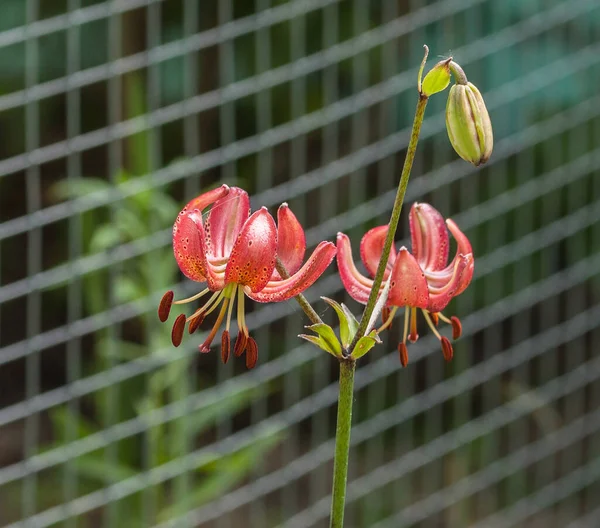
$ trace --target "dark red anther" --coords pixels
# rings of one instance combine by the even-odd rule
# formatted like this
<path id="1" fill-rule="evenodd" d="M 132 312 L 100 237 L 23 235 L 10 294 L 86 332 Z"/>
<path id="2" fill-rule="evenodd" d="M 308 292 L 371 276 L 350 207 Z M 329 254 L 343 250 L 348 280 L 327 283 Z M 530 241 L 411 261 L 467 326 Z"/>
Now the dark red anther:
<path id="1" fill-rule="evenodd" d="M 242 331 L 239 331 L 235 342 L 234 349 L 234 353 L 235 357 L 241 356 L 246 348 L 248 336 Z"/>
<path id="2" fill-rule="evenodd" d="M 406 367 L 408 363 L 408 353 L 406 344 L 404 342 L 400 342 L 398 346 L 400 361 L 403 367 Z"/>
<path id="3" fill-rule="evenodd" d="M 224 330 L 222 334 L 221 343 L 221 357 L 223 364 L 226 364 L 229 358 L 230 352 L 230 334 L 228 330 Z"/>
<path id="4" fill-rule="evenodd" d="M 247 369 L 253 369 L 257 363 L 258 355 L 258 348 L 256 342 L 252 337 L 248 337 L 246 347 L 246 365 Z"/>
<path id="5" fill-rule="evenodd" d="M 450 342 L 447 338 L 443 336 L 441 339 L 441 343 L 443 355 L 445 360 L 448 362 L 453 359 L 453 348 Z"/>
<path id="6" fill-rule="evenodd" d="M 168 290 L 163 296 L 159 304 L 158 309 L 158 317 L 161 322 L 166 322 L 169 316 L 174 297 L 174 293 L 172 290 Z"/>
<path id="7" fill-rule="evenodd" d="M 193 334 L 199 327 L 201 325 L 205 318 L 205 314 L 206 313 L 202 312 L 200 314 L 191 319 L 188 326 L 188 330 L 189 334 Z"/>
<path id="8" fill-rule="evenodd" d="M 436 327 L 438 326 L 439 322 L 439 314 L 436 312 L 435 312 L 430 313 L 430 314 L 432 321 Z"/>
<path id="9" fill-rule="evenodd" d="M 455 340 L 461 337 L 462 333 L 462 325 L 458 317 L 454 316 L 451 317 L 452 331 L 452 338 Z"/>
<path id="10" fill-rule="evenodd" d="M 176 348 L 181 344 L 185 327 L 186 317 L 184 314 L 180 314 L 176 319 L 173 325 L 172 329 L 171 340 L 172 338 L 172 343 Z"/>

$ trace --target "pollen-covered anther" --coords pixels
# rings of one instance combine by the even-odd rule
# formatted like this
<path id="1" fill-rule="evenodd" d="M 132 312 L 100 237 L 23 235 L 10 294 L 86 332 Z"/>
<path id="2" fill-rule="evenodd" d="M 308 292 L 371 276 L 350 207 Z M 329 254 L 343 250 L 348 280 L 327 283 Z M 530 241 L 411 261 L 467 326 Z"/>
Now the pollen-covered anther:
<path id="1" fill-rule="evenodd" d="M 234 347 L 234 354 L 236 358 L 242 355 L 246 349 L 248 337 L 244 332 L 240 331 L 237 336 Z"/>
<path id="2" fill-rule="evenodd" d="M 183 335 L 185 329 L 186 317 L 184 314 L 180 314 L 176 319 L 173 325 L 171 335 L 172 343 L 176 348 L 180 345 L 182 341 Z"/>
<path id="3" fill-rule="evenodd" d="M 248 337 L 246 347 L 246 365 L 247 369 L 253 369 L 257 363 L 258 357 L 258 347 L 256 341 L 252 337 Z"/>
<path id="4" fill-rule="evenodd" d="M 200 312 L 200 313 L 192 318 L 190 318 L 188 326 L 188 332 L 190 335 L 194 333 L 204 321 L 206 315 L 205 312 Z"/>
<path id="5" fill-rule="evenodd" d="M 408 352 L 406 344 L 402 342 L 398 344 L 398 349 L 400 361 L 402 366 L 406 367 L 408 363 Z"/>
<path id="6" fill-rule="evenodd" d="M 230 352 L 230 344 L 231 342 L 230 338 L 230 334 L 228 330 L 224 330 L 222 333 L 221 342 L 221 357 L 223 364 L 226 364 L 229 358 Z"/>
<path id="7" fill-rule="evenodd" d="M 174 293 L 172 290 L 168 290 L 163 296 L 159 304 L 158 309 L 158 317 L 161 322 L 166 322 L 169 316 L 174 297 Z"/>
<path id="8" fill-rule="evenodd" d="M 440 341 L 441 341 L 442 350 L 444 358 L 448 363 L 453 357 L 453 348 L 449 340 L 449 339 L 444 336 L 442 336 Z"/>
<path id="9" fill-rule="evenodd" d="M 458 317 L 454 316 L 453 316 L 449 319 L 451 320 L 452 330 L 452 338 L 455 340 L 461 337 L 462 333 L 462 325 Z"/>

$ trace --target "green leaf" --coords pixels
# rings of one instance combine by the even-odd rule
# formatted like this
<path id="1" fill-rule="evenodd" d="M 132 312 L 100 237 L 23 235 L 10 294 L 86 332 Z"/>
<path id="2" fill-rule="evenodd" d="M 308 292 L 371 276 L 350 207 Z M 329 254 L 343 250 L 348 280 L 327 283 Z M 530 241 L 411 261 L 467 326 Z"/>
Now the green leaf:
<path id="1" fill-rule="evenodd" d="M 340 332 L 341 342 L 344 349 L 347 349 L 353 338 L 358 327 L 358 323 L 353 315 L 345 305 L 337 303 L 335 300 L 325 297 L 320 297 L 335 310 L 340 323 Z"/>
<path id="2" fill-rule="evenodd" d="M 77 438 L 83 438 L 96 432 L 98 429 L 95 424 L 89 421 L 79 413 L 75 413 L 65 406 L 52 409 L 49 413 L 53 428 L 54 435 L 58 443 L 64 443 L 71 440 L 66 438 L 66 430 L 75 431 Z"/>
<path id="3" fill-rule="evenodd" d="M 115 279 L 114 285 L 115 289 L 114 291 L 117 302 L 122 303 L 127 303 L 139 299 L 144 296 L 144 291 L 143 289 L 134 278 L 126 275 L 121 275 Z"/>
<path id="4" fill-rule="evenodd" d="M 100 252 L 114 247 L 120 244 L 122 240 L 121 238 L 121 234 L 118 228 L 112 224 L 104 224 L 99 226 L 95 229 L 89 242 L 89 252 L 94 253 Z"/>
<path id="5" fill-rule="evenodd" d="M 335 333 L 332 328 L 328 325 L 324 323 L 319 323 L 311 325 L 304 327 L 319 335 L 328 348 L 328 351 L 337 357 L 342 357 L 342 348 L 340 343 Z"/>
<path id="6" fill-rule="evenodd" d="M 52 186 L 51 193 L 52 197 L 56 200 L 63 200 L 85 196 L 100 191 L 106 191 L 112 188 L 111 184 L 107 181 L 99 178 L 87 177 L 83 178 L 64 179 L 56 183 Z"/>
<path id="7" fill-rule="evenodd" d="M 358 321 L 348 307 L 343 303 L 340 304 L 345 313 L 350 327 L 349 332 L 353 338 L 357 331 L 359 326 L 359 322 Z"/>
<path id="8" fill-rule="evenodd" d="M 115 214 L 115 221 L 121 231 L 126 234 L 129 240 L 136 240 L 152 233 L 150 226 L 145 224 L 139 216 L 134 212 L 124 208 L 119 208 Z"/>
<path id="9" fill-rule="evenodd" d="M 85 478 L 96 481 L 102 484 L 112 484 L 138 475 L 138 470 L 134 468 L 117 463 L 110 463 L 103 454 L 96 456 L 89 454 L 73 459 L 74 466 L 79 475 Z"/>
<path id="10" fill-rule="evenodd" d="M 381 343 L 380 339 L 377 335 L 376 330 L 372 330 L 369 335 L 363 337 L 359 339 L 351 355 L 352 359 L 357 359 L 365 355 L 376 344 Z"/>
<path id="11" fill-rule="evenodd" d="M 306 340 L 318 347 L 331 354 L 335 356 L 335 353 L 331 350 L 326 342 L 320 336 L 316 336 L 304 334 L 299 334 L 298 337 L 302 339 Z"/>
<path id="12" fill-rule="evenodd" d="M 117 359 L 121 361 L 128 361 L 140 358 L 147 354 L 147 346 L 127 341 L 108 338 L 101 338 L 97 344 L 97 351 L 100 356 L 106 359 Z"/>

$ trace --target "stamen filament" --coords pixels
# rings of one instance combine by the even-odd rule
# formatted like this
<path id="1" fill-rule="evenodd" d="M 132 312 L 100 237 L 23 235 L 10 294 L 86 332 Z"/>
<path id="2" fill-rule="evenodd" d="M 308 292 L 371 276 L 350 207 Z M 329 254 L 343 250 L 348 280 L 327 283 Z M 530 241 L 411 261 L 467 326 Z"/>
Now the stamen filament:
<path id="1" fill-rule="evenodd" d="M 226 301 L 230 300 L 225 296 L 225 290 L 224 290 L 219 293 L 219 294 L 215 301 L 213 302 L 211 307 L 207 310 L 206 310 L 208 303 L 205 306 L 205 314 L 207 315 L 213 312 L 219 305 L 222 299 L 225 297 L 225 301 Z M 227 302 L 222 305 L 227 306 Z"/>
<path id="2" fill-rule="evenodd" d="M 393 319 L 398 308 L 398 307 L 394 306 L 389 312 L 389 314 L 383 325 L 378 329 L 377 330 L 378 335 L 380 333 L 391 325 Z"/>
<path id="3" fill-rule="evenodd" d="M 410 313 L 410 333 L 408 337 L 411 342 L 416 342 L 419 336 L 417 330 L 417 309 L 411 306 Z"/>
<path id="4" fill-rule="evenodd" d="M 436 328 L 431 319 L 429 314 L 426 310 L 422 310 L 422 312 L 428 325 L 432 331 L 441 342 L 442 338 L 442 337 Z"/>
<path id="5" fill-rule="evenodd" d="M 173 302 L 173 304 L 184 304 L 195 300 L 200 298 L 210 291 L 210 289 L 209 288 L 205 288 L 205 289 L 191 297 L 184 299 L 178 300 Z"/>
<path id="6" fill-rule="evenodd" d="M 190 316 L 186 319 L 186 324 L 200 316 L 204 309 L 204 307 L 200 307 L 202 308 L 199 308 Z"/>
<path id="7" fill-rule="evenodd" d="M 406 306 L 405 309 L 404 327 L 403 336 L 403 343 L 406 343 L 408 333 L 409 321 L 409 314 L 410 314 L 409 310 L 410 310 L 408 306 Z"/>
<path id="8" fill-rule="evenodd" d="M 445 316 L 440 312 L 438 312 L 438 315 L 442 321 L 446 322 L 448 324 L 452 324 L 452 322 L 449 318 Z"/>
<path id="9" fill-rule="evenodd" d="M 238 295 L 237 320 L 239 329 L 248 337 L 249 333 L 245 322 L 244 303 L 244 295 L 243 288 L 241 284 L 237 291 Z"/>
<path id="10" fill-rule="evenodd" d="M 231 301 L 228 308 L 226 326 L 226 331 L 229 332 L 230 328 L 231 319 L 234 303 L 235 305 L 237 287 L 241 287 L 237 284 L 233 284 L 233 291 L 231 297 L 230 296 Z"/>
<path id="11" fill-rule="evenodd" d="M 202 345 L 200 345 L 200 350 L 203 352 L 208 352 L 211 344 L 225 316 L 230 299 L 226 297 L 224 301 L 221 306 L 221 309 L 213 327 L 210 333 Z"/>

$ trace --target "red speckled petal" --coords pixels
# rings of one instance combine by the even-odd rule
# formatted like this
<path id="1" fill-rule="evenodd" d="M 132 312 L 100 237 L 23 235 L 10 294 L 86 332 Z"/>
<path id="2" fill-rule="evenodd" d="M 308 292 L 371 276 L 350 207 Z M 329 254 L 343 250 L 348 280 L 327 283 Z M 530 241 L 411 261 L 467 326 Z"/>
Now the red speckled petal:
<path id="1" fill-rule="evenodd" d="M 252 292 L 258 292 L 265 287 L 272 275 L 275 265 L 277 241 L 277 230 L 274 220 L 265 206 L 251 215 L 245 223 L 232 249 L 225 273 L 225 284 L 234 282 L 242 285 L 249 286 Z"/>
<path id="2" fill-rule="evenodd" d="M 278 234 L 277 239 L 277 255 L 290 275 L 299 270 L 303 261 L 306 248 L 306 243 L 304 230 L 294 214 L 289 208 L 286 202 L 279 207 L 277 214 L 277 230 Z M 272 279 L 277 279 L 281 278 L 277 270 L 274 270 Z"/>
<path id="3" fill-rule="evenodd" d="M 349 295 L 358 302 L 366 305 L 373 283 L 373 281 L 360 273 L 355 266 L 352 256 L 351 244 L 348 236 L 342 233 L 338 233 L 337 238 L 337 260 L 339 275 L 344 286 Z"/>
<path id="4" fill-rule="evenodd" d="M 453 260 L 443 269 L 436 271 L 426 271 L 426 275 L 430 290 L 436 292 L 446 287 L 448 283 L 457 273 L 457 267 L 463 266 L 460 276 L 460 281 L 454 290 L 453 297 L 464 291 L 471 281 L 474 270 L 474 262 L 471 244 L 467 238 L 453 221 L 449 219 L 445 222 L 457 242 L 457 252 Z"/>
<path id="5" fill-rule="evenodd" d="M 225 196 L 230 192 L 230 189 L 226 184 L 204 193 L 193 199 L 184 207 L 180 214 L 184 214 L 189 211 L 198 210 L 202 211 L 204 209 L 221 198 Z"/>
<path id="6" fill-rule="evenodd" d="M 425 203 L 415 203 L 411 208 L 409 219 L 413 254 L 423 269 L 435 271 L 443 269 L 447 263 L 449 251 L 449 239 L 446 225 L 442 216 L 437 210 L 430 205 Z"/>
<path id="7" fill-rule="evenodd" d="M 250 202 L 247 192 L 237 187 L 231 187 L 228 194 L 217 201 L 213 206 L 208 216 L 205 221 L 206 240 L 206 244 L 212 255 L 217 259 L 228 257 L 240 232 L 250 213 Z"/>
<path id="8" fill-rule="evenodd" d="M 330 242 L 321 242 L 302 268 L 293 275 L 287 279 L 281 280 L 271 280 L 260 292 L 247 292 L 247 295 L 258 302 L 275 302 L 284 301 L 301 293 L 311 286 L 322 274 L 332 261 L 337 251 L 335 245 Z"/>
<path id="9" fill-rule="evenodd" d="M 382 254 L 384 245 L 388 230 L 388 225 L 383 225 L 371 229 L 364 235 L 361 241 L 360 248 L 361 259 L 370 275 L 374 277 Z M 392 245 L 384 277 L 387 278 L 393 266 L 396 256 L 396 252 L 394 246 Z"/>
<path id="10" fill-rule="evenodd" d="M 432 277 L 430 273 L 426 273 L 429 286 L 430 301 L 427 309 L 432 312 L 437 312 L 441 311 L 445 308 L 452 298 L 464 291 L 471 281 L 474 269 L 472 253 L 468 255 L 457 255 L 453 262 L 453 267 L 449 269 L 452 273 L 438 272 Z"/>
<path id="11" fill-rule="evenodd" d="M 429 296 L 426 278 L 424 273 L 413 255 L 403 246 L 398 253 L 392 272 L 388 304 L 395 306 L 408 306 L 418 308 L 426 308 L 429 301 Z"/>
<path id="12" fill-rule="evenodd" d="M 192 280 L 200 282 L 206 281 L 208 264 L 206 257 L 206 250 L 204 242 L 204 232 L 200 210 L 195 210 L 178 216 L 173 229 L 173 247 L 174 255 L 180 269 L 184 275 Z"/>

